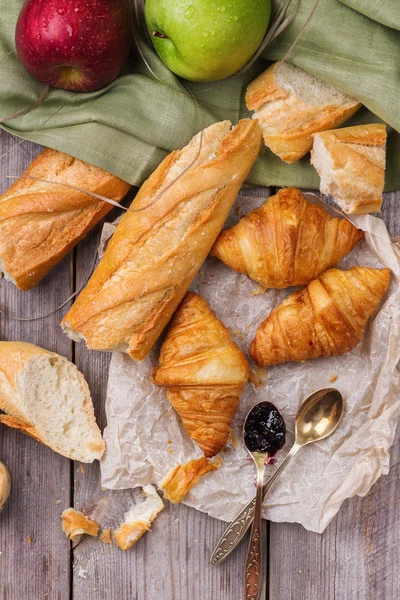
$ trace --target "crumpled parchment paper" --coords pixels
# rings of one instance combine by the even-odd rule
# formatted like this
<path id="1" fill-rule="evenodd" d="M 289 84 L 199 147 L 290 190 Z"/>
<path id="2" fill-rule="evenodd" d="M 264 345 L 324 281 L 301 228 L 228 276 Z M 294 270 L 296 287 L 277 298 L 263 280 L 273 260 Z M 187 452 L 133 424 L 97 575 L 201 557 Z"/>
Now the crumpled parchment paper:
<path id="1" fill-rule="evenodd" d="M 355 495 L 365 495 L 376 480 L 389 469 L 389 450 L 393 440 L 400 408 L 399 373 L 396 368 L 400 355 L 400 251 L 390 240 L 384 222 L 370 214 L 352 217 L 353 223 L 366 232 L 366 239 L 339 263 L 345 269 L 355 265 L 390 268 L 392 273 L 391 287 L 380 310 L 369 323 L 362 341 L 352 352 L 343 356 L 310 360 L 305 363 L 290 363 L 263 370 L 251 363 L 253 383 L 247 385 L 234 421 L 229 444 L 222 454 L 224 464 L 218 471 L 207 474 L 184 499 L 184 503 L 219 519 L 230 521 L 254 494 L 255 469 L 242 444 L 241 430 L 245 415 L 254 404 L 262 400 L 271 400 L 284 415 L 288 431 L 286 446 L 277 454 L 278 465 L 293 443 L 295 415 L 301 402 L 313 391 L 325 387 L 338 387 L 345 400 L 345 415 L 339 428 L 330 438 L 302 449 L 293 460 L 265 502 L 263 516 L 275 522 L 298 522 L 311 531 L 323 532 L 345 499 Z M 177 415 L 167 399 L 165 390 L 158 388 L 151 383 L 151 369 L 157 364 L 160 342 L 143 362 L 134 361 L 124 354 L 115 352 L 111 361 L 106 405 L 107 425 L 104 433 L 106 452 L 101 465 L 103 487 L 114 489 L 130 488 L 160 481 L 171 467 L 202 455 L 195 443 L 188 437 Z M 231 270 L 216 259 L 208 258 L 191 287 L 203 296 L 217 315 L 230 329 L 235 341 L 246 353 L 257 327 L 273 308 L 294 289 L 270 290 L 262 294 L 257 283 Z M 265 198 L 238 197 L 227 224 L 232 225 L 245 213 L 261 204 Z M 103 241 L 112 234 L 113 226 L 107 225 L 103 234 Z M 269 465 L 266 473 L 273 473 L 274 465 Z"/>

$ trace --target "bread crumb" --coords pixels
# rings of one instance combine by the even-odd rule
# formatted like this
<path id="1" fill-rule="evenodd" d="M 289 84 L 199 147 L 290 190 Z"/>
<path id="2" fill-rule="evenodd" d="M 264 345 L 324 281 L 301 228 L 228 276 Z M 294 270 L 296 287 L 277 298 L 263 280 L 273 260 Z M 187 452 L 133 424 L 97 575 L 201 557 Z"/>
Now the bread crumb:
<path id="1" fill-rule="evenodd" d="M 31 544 L 32 541 L 31 536 L 27 536 L 26 538 L 26 542 L 27 544 Z"/>
<path id="2" fill-rule="evenodd" d="M 234 430 L 230 428 L 227 440 L 227 443 L 231 445 L 236 449 L 240 446 L 240 443 L 236 434 Z"/>
<path id="3" fill-rule="evenodd" d="M 172 440 L 169 439 L 167 442 L 167 444 L 172 444 Z"/>
<path id="4" fill-rule="evenodd" d="M 332 383 L 336 381 L 338 379 L 338 375 L 336 374 L 332 374 L 330 377 L 329 381 Z"/>
<path id="5" fill-rule="evenodd" d="M 241 332 L 239 330 L 235 329 L 233 332 L 233 335 L 242 341 L 243 341 L 243 336 Z"/>
<path id="6" fill-rule="evenodd" d="M 161 482 L 159 487 L 163 490 L 165 499 L 169 500 L 173 503 L 180 503 L 193 487 L 196 485 L 200 478 L 210 471 L 215 471 L 220 467 L 223 461 L 219 458 L 215 458 L 213 462 L 203 457 L 198 459 L 192 460 L 184 464 L 179 464 L 169 470 Z"/>
<path id="7" fill-rule="evenodd" d="M 265 380 L 268 376 L 268 372 L 266 368 L 265 367 L 261 367 L 255 366 L 250 369 L 249 374 L 249 380 L 255 387 L 259 387 Z"/>
<path id="8" fill-rule="evenodd" d="M 60 504 L 61 502 L 61 500 L 56 500 L 56 505 Z"/>
<path id="9" fill-rule="evenodd" d="M 88 576 L 87 570 L 86 572 L 81 566 L 78 571 L 77 576 L 83 579 L 87 580 Z"/>
<path id="10" fill-rule="evenodd" d="M 84 535 L 89 535 L 95 537 L 97 537 L 99 529 L 99 524 L 93 520 L 90 519 L 81 512 L 71 508 L 64 510 L 61 516 L 62 522 L 62 528 L 67 537 L 74 542 L 80 541 Z"/>
<path id="11" fill-rule="evenodd" d="M 83 464 L 81 462 L 80 467 L 81 473 L 84 475 L 86 472 Z"/>
<path id="12" fill-rule="evenodd" d="M 259 285 L 253 289 L 250 293 L 250 296 L 254 296 L 264 294 L 266 291 L 268 289 L 261 285 Z"/>
<path id="13" fill-rule="evenodd" d="M 113 541 L 110 528 L 105 528 L 101 533 L 99 537 L 100 541 L 101 541 L 106 544 L 113 544 Z"/>

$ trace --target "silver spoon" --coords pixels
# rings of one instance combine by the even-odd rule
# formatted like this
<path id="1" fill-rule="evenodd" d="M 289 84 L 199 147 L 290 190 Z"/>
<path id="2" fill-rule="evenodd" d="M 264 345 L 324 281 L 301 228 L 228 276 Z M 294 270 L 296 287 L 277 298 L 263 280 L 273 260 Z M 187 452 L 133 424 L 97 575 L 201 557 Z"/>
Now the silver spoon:
<path id="1" fill-rule="evenodd" d="M 310 443 L 324 439 L 334 432 L 340 421 L 343 411 L 344 405 L 342 396 L 338 390 L 333 388 L 326 388 L 313 393 L 303 402 L 296 417 L 295 428 L 295 443 L 288 454 L 264 486 L 263 494 L 264 499 L 287 465 L 300 448 Z M 233 551 L 243 538 L 252 522 L 254 513 L 255 499 L 252 499 L 228 526 L 218 542 L 211 557 L 211 564 L 217 565 L 224 561 L 227 556 Z"/>
<path id="2" fill-rule="evenodd" d="M 244 428 L 244 437 L 245 445 L 257 468 L 257 487 L 255 499 L 254 513 L 249 545 L 246 562 L 245 575 L 245 592 L 244 596 L 246 600 L 258 600 L 260 592 L 263 573 L 263 553 L 261 529 L 261 514 L 263 498 L 265 463 L 269 456 L 274 455 L 285 443 L 286 428 L 284 421 L 277 408 L 269 402 L 260 402 L 252 408 L 245 419 Z"/>

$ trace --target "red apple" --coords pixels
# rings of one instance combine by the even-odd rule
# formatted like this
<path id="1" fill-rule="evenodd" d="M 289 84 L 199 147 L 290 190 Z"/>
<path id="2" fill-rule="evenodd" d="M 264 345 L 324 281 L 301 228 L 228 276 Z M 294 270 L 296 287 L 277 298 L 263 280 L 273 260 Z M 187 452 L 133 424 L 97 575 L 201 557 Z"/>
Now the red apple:
<path id="1" fill-rule="evenodd" d="M 131 21 L 129 0 L 26 0 L 18 17 L 15 36 L 18 55 L 28 72 L 41 81 L 51 86 L 70 90 L 86 92 L 96 90 L 105 86 L 117 77 L 128 56 L 131 37 Z"/>

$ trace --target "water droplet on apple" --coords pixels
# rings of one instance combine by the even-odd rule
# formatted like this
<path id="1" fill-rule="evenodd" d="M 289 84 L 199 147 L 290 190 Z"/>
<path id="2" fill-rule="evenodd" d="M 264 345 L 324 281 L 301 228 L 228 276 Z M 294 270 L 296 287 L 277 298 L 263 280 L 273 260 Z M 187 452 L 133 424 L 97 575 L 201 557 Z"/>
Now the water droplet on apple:
<path id="1" fill-rule="evenodd" d="M 57 14 L 64 15 L 65 13 L 65 9 L 61 8 L 58 8 L 57 12 L 59 13 Z"/>
<path id="2" fill-rule="evenodd" d="M 66 28 L 69 35 L 71 37 L 73 33 L 73 30 L 71 26 L 69 25 L 67 25 Z"/>
<path id="3" fill-rule="evenodd" d="M 215 30 L 210 30 L 211 37 L 212 36 L 216 35 L 215 34 Z"/>
<path id="4" fill-rule="evenodd" d="M 54 18 L 54 14 L 51 14 L 49 18 L 52 19 Z"/>
<path id="5" fill-rule="evenodd" d="M 234 21 L 238 21 L 238 16 L 236 15 L 234 15 L 233 18 Z"/>
<path id="6" fill-rule="evenodd" d="M 41 35 L 39 34 L 36 36 L 39 41 L 41 39 Z"/>
<path id="7" fill-rule="evenodd" d="M 203 36 L 207 38 L 209 36 L 208 32 L 204 31 L 203 34 Z"/>
<path id="8" fill-rule="evenodd" d="M 195 7 L 193 5 L 189 5 L 184 12 L 184 16 L 188 19 L 191 19 L 195 13 L 196 11 Z"/>
<path id="9" fill-rule="evenodd" d="M 226 9 L 225 6 L 221 6 L 220 9 L 221 12 L 225 12 Z"/>

